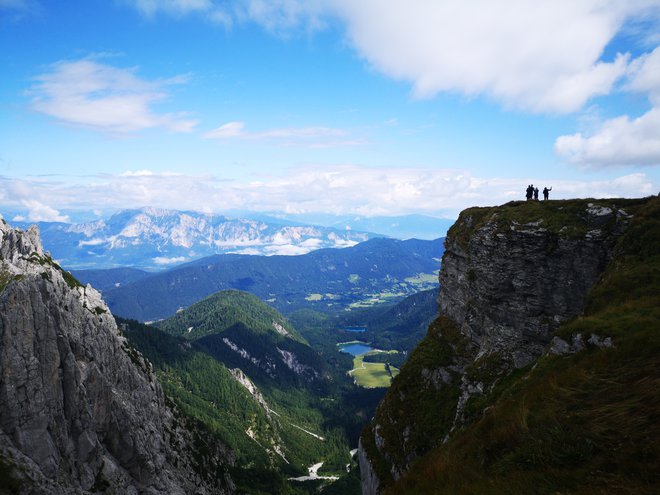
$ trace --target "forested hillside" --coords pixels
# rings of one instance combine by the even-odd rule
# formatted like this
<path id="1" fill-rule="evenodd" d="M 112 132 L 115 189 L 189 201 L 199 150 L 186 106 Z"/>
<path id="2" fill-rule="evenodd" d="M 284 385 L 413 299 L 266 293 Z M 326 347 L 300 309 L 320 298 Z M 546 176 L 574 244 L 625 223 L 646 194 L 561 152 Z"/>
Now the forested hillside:
<path id="1" fill-rule="evenodd" d="M 148 326 L 133 320 L 119 320 L 122 329 L 132 346 L 150 360 L 165 391 L 186 415 L 200 422 L 234 450 L 237 460 L 232 476 L 241 489 L 248 493 L 311 493 L 331 480 L 289 481 L 306 473 L 307 468 L 319 462 L 323 463 L 320 475 L 340 478 L 338 487 L 344 487 L 344 494 L 358 494 L 359 486 L 355 461 L 351 460 L 350 450 L 356 447 L 360 429 L 383 393 L 359 392 L 345 374 L 346 369 L 327 364 L 325 358 L 310 347 L 293 326 L 281 314 L 252 295 L 237 291 L 224 291 L 213 295 L 155 326 Z"/>

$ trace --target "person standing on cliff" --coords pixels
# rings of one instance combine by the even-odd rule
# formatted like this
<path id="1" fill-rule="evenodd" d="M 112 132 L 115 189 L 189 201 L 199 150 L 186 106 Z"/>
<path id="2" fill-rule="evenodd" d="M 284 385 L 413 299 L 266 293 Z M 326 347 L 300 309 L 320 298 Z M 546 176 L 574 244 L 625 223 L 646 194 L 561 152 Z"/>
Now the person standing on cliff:
<path id="1" fill-rule="evenodd" d="M 549 193 L 552 189 L 552 187 L 549 188 L 549 189 L 546 187 L 544 187 L 543 191 L 544 201 L 547 201 L 549 198 Z"/>
<path id="2" fill-rule="evenodd" d="M 528 201 L 532 199 L 533 191 L 533 185 L 529 184 L 526 190 L 526 200 Z"/>
<path id="3" fill-rule="evenodd" d="M 534 200 L 538 201 L 539 188 L 534 188 L 533 191 Z"/>

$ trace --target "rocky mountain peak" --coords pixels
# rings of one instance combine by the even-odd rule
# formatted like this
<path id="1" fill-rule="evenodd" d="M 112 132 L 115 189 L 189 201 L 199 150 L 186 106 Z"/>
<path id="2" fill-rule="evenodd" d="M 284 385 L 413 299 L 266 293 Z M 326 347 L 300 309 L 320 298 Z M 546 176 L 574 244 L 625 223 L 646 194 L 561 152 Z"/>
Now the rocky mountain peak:
<path id="1" fill-rule="evenodd" d="M 20 270 L 28 270 L 30 265 L 26 260 L 31 254 L 35 253 L 40 256 L 44 255 L 43 247 L 41 243 L 39 229 L 37 226 L 32 226 L 25 231 L 18 229 L 12 229 L 4 220 L 0 220 L 0 256 L 10 264 Z"/>
<path id="2" fill-rule="evenodd" d="M 184 429 L 166 403 L 166 399 L 147 362 L 127 345 L 99 293 L 90 286 L 84 287 L 42 250 L 38 229 L 18 230 L 0 221 L 0 391 L 0 461 L 6 468 L 16 493 L 85 493 L 99 491 L 115 493 L 226 493 L 232 486 L 228 478 L 207 479 L 194 456 L 194 434 Z M 219 447 L 211 457 L 222 467 L 231 460 Z"/>

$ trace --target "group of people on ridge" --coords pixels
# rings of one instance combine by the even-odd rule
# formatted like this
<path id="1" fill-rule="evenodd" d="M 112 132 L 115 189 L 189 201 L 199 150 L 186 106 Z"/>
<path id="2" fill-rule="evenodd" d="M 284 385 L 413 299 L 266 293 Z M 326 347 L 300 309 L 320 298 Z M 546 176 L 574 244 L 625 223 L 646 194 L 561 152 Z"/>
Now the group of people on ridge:
<path id="1" fill-rule="evenodd" d="M 530 184 L 526 190 L 526 198 L 528 201 L 533 199 L 538 201 L 539 189 L 535 188 L 533 184 Z M 552 189 L 552 187 L 548 188 L 544 186 L 543 193 L 544 200 L 549 200 L 549 193 Z"/>

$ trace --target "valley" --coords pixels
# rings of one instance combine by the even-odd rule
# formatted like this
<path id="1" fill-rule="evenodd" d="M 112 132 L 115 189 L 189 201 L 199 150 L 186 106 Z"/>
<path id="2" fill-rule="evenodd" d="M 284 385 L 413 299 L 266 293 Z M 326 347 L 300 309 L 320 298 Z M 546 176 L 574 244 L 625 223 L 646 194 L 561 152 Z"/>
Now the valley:
<path id="1" fill-rule="evenodd" d="M 390 362 L 392 355 L 402 354 L 403 351 L 374 349 L 361 341 L 351 341 L 337 343 L 338 351 L 352 355 L 353 357 L 353 368 L 348 371 L 348 375 L 352 378 L 357 386 L 368 388 L 372 388 L 389 387 L 392 380 L 399 374 L 399 369 L 393 366 Z M 376 358 L 375 361 L 367 360 Z"/>
<path id="2" fill-rule="evenodd" d="M 63 357 L 40 357 L 44 365 L 62 367 L 67 404 L 79 404 L 82 412 L 56 413 L 47 420 L 53 425 L 72 414 L 72 426 L 50 426 L 54 431 L 76 430 L 78 422 L 118 420 L 86 412 L 107 400 L 140 435 L 146 427 L 154 446 L 169 440 L 172 451 L 159 461 L 172 487 L 210 482 L 215 493 L 302 495 L 316 493 L 345 495 L 432 492 L 436 481 L 426 481 L 419 468 L 441 480 L 446 493 L 461 493 L 465 478 L 479 491 L 494 479 L 502 489 L 512 475 L 524 492 L 543 482 L 548 487 L 579 485 L 563 457 L 580 466 L 602 466 L 605 461 L 598 445 L 611 445 L 617 438 L 595 426 L 582 433 L 582 417 L 611 426 L 621 423 L 610 415 L 602 419 L 596 412 L 608 407 L 607 384 L 616 384 L 613 404 L 652 432 L 653 407 L 633 410 L 623 393 L 629 376 L 633 393 L 649 394 L 643 380 L 653 375 L 657 307 L 648 291 L 657 252 L 649 246 L 657 236 L 657 200 L 619 200 L 615 203 L 557 202 L 542 206 L 513 203 L 494 209 L 468 209 L 451 230 L 436 284 L 437 247 L 422 241 L 369 240 L 352 247 L 283 258 L 218 255 L 156 274 L 130 269 L 75 272 L 101 284 L 115 307 L 106 306 L 101 294 L 63 269 L 39 244 L 38 230 L 13 230 L 4 223 L 0 299 L 7 321 L 21 322 L 28 334 L 43 327 L 16 314 L 16 308 L 30 305 L 37 321 L 46 321 L 49 337 Z M 74 482 L 88 490 L 100 483 L 157 483 L 150 475 L 130 474 L 136 456 L 122 456 L 122 430 L 107 432 L 107 425 L 85 427 L 82 441 L 97 445 L 92 463 L 78 471 Z M 482 442 L 503 453 L 502 461 L 488 459 L 489 479 L 475 474 L 476 466 L 464 467 L 448 456 L 484 456 Z M 158 403 L 158 412 L 143 413 L 165 418 L 163 426 L 144 426 L 127 405 L 102 390 L 114 390 L 147 408 Z M 0 453 L 12 483 L 27 483 L 12 466 L 19 466 L 24 433 Z M 353 292 L 368 285 L 381 291 L 397 286 L 399 294 L 367 304 L 357 304 Z M 118 308 L 140 308 L 148 316 L 160 299 L 173 310 L 150 322 L 120 315 Z M 547 271 L 543 287 L 529 277 L 528 287 L 519 291 L 511 280 L 522 268 Z M 334 281 L 349 291 L 341 297 L 326 298 L 329 292 L 309 292 Z M 68 451 L 58 436 L 53 450 L 63 459 L 76 459 L 84 450 Z M 616 303 L 611 284 L 628 286 L 635 298 Z M 590 395 L 589 365 L 606 379 L 597 381 L 598 400 Z M 644 452 L 631 445 L 615 455 L 624 462 Z M 563 458 L 529 446 L 528 435 L 535 445 L 548 441 Z M 646 453 L 642 430 L 633 425 L 627 430 Z M 554 481 L 545 479 L 546 464 L 563 469 Z M 98 389 L 99 365 L 114 381 Z M 23 366 L 22 358 L 3 356 L 5 366 Z M 38 345 L 20 352 L 54 353 L 51 347 Z M 188 467 L 181 471 L 171 460 L 180 452 Z M 608 356 L 612 356 L 623 375 L 613 377 Z M 139 305 L 117 304 L 128 293 Z M 12 420 L 13 433 L 31 425 Z M 643 271 L 647 285 L 630 284 Z M 560 398 L 570 402 L 573 413 L 560 407 Z M 627 475 L 619 470 L 620 486 L 628 486 Z M 8 377 L 29 376 L 29 372 L 12 371 Z M 4 332 L 5 347 L 17 344 Z M 69 385 L 77 380 L 87 380 L 81 389 Z M 103 468 L 111 457 L 119 468 Z M 608 487 L 609 480 L 596 478 L 595 484 Z M 618 304 L 614 314 L 604 300 Z M 115 363 L 107 348 L 120 353 Z M 541 464 L 529 464 L 528 452 Z M 583 443 L 569 442 L 569 432 Z M 506 422 L 498 428 L 493 415 Z M 521 404 L 531 407 L 520 417 Z M 523 467 L 530 477 L 517 477 Z M 42 407 L 28 399 L 26 407 Z M 502 254 L 519 251 L 515 258 Z"/>
<path id="3" fill-rule="evenodd" d="M 356 454 L 360 433 L 401 365 L 369 360 L 383 353 L 372 350 L 378 343 L 389 339 L 392 360 L 401 359 L 422 336 L 422 329 L 436 314 L 434 295 L 442 247 L 441 241 L 374 239 L 349 248 L 319 250 L 300 256 L 217 255 L 157 273 L 132 268 L 74 271 L 76 278 L 59 267 L 49 255 L 32 254 L 30 260 L 40 264 L 54 264 L 73 289 L 88 283 L 100 287 L 112 308 L 95 310 L 101 315 L 112 310 L 124 349 L 135 367 L 159 382 L 175 418 L 183 424 L 195 424 L 212 441 L 230 450 L 232 459 L 226 470 L 238 492 L 253 494 L 313 494 L 323 487 L 324 493 L 358 494 L 361 486 Z M 348 334 L 369 343 L 356 357 L 341 351 Z M 409 317 L 397 320 L 405 326 L 391 329 L 388 311 Z M 159 316 L 148 324 L 137 319 Z"/>
<path id="4" fill-rule="evenodd" d="M 362 353 L 354 356 L 342 351 L 342 347 L 356 353 L 359 349 L 344 347 L 335 341 L 346 332 L 364 334 L 368 327 L 348 327 L 341 330 L 326 328 L 324 344 L 309 347 L 306 335 L 315 336 L 302 326 L 300 332 L 282 315 L 249 293 L 231 290 L 217 293 L 163 321 L 150 325 L 118 318 L 118 324 L 132 346 L 152 363 L 165 391 L 185 414 L 200 422 L 234 450 L 239 467 L 231 471 L 234 480 L 244 480 L 243 491 L 250 493 L 311 493 L 321 484 L 333 483 L 346 478 L 353 479 L 353 488 L 345 488 L 343 494 L 359 493 L 356 461 L 349 452 L 357 447 L 359 432 L 399 369 L 389 364 L 364 361 L 369 355 L 386 355 L 360 343 Z M 255 477 L 264 481 L 257 490 L 253 483 Z M 329 344 L 333 346 L 331 356 L 327 354 Z"/>
<path id="5" fill-rule="evenodd" d="M 349 451 L 356 451 L 359 435 L 414 343 L 423 337 L 422 327 L 436 315 L 435 289 L 383 298 L 388 301 L 357 305 L 352 295 L 363 289 L 366 278 L 349 272 L 371 273 L 366 283 L 381 287 L 404 286 L 406 293 L 437 284 L 433 266 L 438 264 L 438 242 L 418 241 L 403 242 L 383 239 L 340 250 L 323 250 L 294 258 L 219 256 L 154 275 L 132 270 L 108 270 L 73 272 L 85 281 L 95 280 L 101 283 L 109 299 L 127 288 L 140 294 L 149 291 L 139 284 L 163 280 L 181 294 L 186 292 L 189 269 L 194 281 L 200 281 L 200 273 L 226 280 L 250 270 L 251 277 L 270 289 L 269 295 L 284 293 L 291 303 L 277 307 L 277 296 L 265 300 L 252 293 L 233 288 L 217 291 L 184 308 L 180 306 L 169 317 L 147 324 L 117 316 L 117 322 L 134 350 L 149 359 L 167 395 L 185 415 L 195 419 L 233 450 L 238 464 L 230 473 L 244 493 L 312 493 L 321 486 L 349 495 L 360 493 L 357 460 Z M 327 304 L 326 297 L 308 298 L 304 283 L 295 293 L 290 290 L 310 273 L 309 284 L 325 285 L 327 278 L 310 275 L 322 265 L 321 273 L 349 273 L 345 284 L 351 291 Z M 375 342 L 388 340 L 397 349 L 384 353 L 366 345 L 358 356 L 345 353 L 341 345 L 348 335 Z M 388 311 L 407 318 L 398 318 L 400 328 L 388 328 Z M 286 316 L 277 309 L 285 308 L 290 311 Z M 375 363 L 386 354 L 392 358 Z"/>

